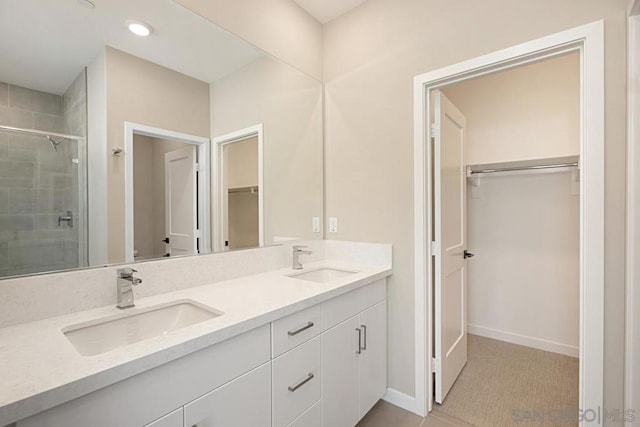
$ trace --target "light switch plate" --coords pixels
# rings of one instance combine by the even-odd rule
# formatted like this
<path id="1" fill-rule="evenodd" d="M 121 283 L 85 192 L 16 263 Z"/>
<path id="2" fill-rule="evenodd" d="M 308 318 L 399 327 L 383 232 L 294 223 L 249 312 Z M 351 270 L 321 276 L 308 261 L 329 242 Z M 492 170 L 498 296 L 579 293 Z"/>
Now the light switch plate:
<path id="1" fill-rule="evenodd" d="M 338 222 L 337 217 L 330 217 L 329 220 L 329 233 L 337 233 L 338 231 Z"/>
<path id="2" fill-rule="evenodd" d="M 320 218 L 318 217 L 313 217 L 312 220 L 312 229 L 314 233 L 318 233 L 321 231 L 320 227 Z"/>

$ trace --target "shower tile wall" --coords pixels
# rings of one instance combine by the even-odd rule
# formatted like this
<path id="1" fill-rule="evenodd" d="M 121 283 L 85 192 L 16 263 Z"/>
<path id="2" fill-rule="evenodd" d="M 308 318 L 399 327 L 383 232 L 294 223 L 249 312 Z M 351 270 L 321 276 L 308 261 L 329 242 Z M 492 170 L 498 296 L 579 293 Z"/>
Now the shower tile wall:
<path id="1" fill-rule="evenodd" d="M 46 138 L 0 131 L 0 276 L 7 276 L 78 267 L 78 231 L 75 222 L 78 210 L 78 184 L 77 165 L 71 160 L 77 157 L 77 142 L 61 142 L 56 152 Z M 84 71 L 64 96 L 42 92 L 0 82 L 0 125 L 62 133 L 86 133 L 86 106 L 80 107 L 85 101 Z M 58 217 L 65 215 L 67 211 L 71 211 L 75 220 L 72 227 L 65 222 L 58 223 Z"/>

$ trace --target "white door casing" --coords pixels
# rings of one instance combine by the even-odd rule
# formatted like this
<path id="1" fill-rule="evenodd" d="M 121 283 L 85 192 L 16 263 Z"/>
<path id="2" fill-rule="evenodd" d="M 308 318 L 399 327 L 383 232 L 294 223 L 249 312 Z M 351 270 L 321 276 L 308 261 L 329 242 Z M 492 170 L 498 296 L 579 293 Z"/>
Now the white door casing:
<path id="1" fill-rule="evenodd" d="M 467 331 L 466 327 L 467 289 L 466 261 L 464 255 L 466 244 L 466 190 L 464 141 L 466 129 L 466 120 L 462 113 L 439 91 L 434 91 L 434 98 L 434 200 L 435 294 L 435 322 L 436 402 L 442 403 L 467 361 Z"/>
<path id="2" fill-rule="evenodd" d="M 197 168 L 196 146 L 191 145 L 181 149 L 165 153 L 165 236 L 169 239 L 166 245 L 168 254 L 172 256 L 190 255 L 198 253 L 197 239 L 199 238 L 198 219 Z"/>
<path id="3" fill-rule="evenodd" d="M 258 186 L 259 190 L 258 197 L 258 238 L 260 247 L 265 246 L 265 231 L 264 218 L 265 207 L 264 196 L 265 192 L 264 181 L 264 150 L 263 125 L 259 124 L 250 127 L 213 138 L 212 163 L 212 174 L 213 180 L 212 187 L 213 231 L 212 235 L 213 245 L 213 250 L 217 252 L 226 250 L 225 241 L 228 234 L 227 207 L 226 169 L 224 151 L 226 145 L 241 141 L 253 137 L 258 137 Z"/>
<path id="4" fill-rule="evenodd" d="M 125 145 L 124 149 L 125 163 L 125 259 L 126 263 L 134 262 L 134 212 L 133 171 L 134 167 L 133 150 L 134 135 L 142 135 L 154 138 L 167 139 L 192 145 L 197 147 L 199 163 L 198 186 L 199 213 L 201 234 L 200 243 L 200 254 L 211 253 L 209 226 L 210 228 L 210 169 L 209 162 L 211 157 L 210 150 L 210 140 L 206 138 L 129 122 L 125 122 L 124 126 L 125 136 Z"/>
<path id="5" fill-rule="evenodd" d="M 433 311 L 431 263 L 431 215 L 432 209 L 431 142 L 428 137 L 431 127 L 429 119 L 432 109 L 428 101 L 433 91 L 446 85 L 572 52 L 579 52 L 581 56 L 581 101 L 580 118 L 582 130 L 580 137 L 580 168 L 582 178 L 580 182 L 580 303 L 580 408 L 602 408 L 604 402 L 604 141 L 604 21 L 600 20 L 553 34 L 425 73 L 414 77 L 414 217 L 415 341 L 415 398 L 390 388 L 385 395 L 385 400 L 425 417 L 432 408 L 434 391 L 431 365 L 433 332 Z"/>

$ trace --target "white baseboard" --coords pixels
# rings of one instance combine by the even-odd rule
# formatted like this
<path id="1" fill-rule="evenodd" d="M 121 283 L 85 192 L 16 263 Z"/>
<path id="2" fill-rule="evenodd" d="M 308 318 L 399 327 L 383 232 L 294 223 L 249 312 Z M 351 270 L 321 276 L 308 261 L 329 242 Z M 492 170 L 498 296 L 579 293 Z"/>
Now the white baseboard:
<path id="1" fill-rule="evenodd" d="M 500 330 L 485 327 L 476 325 L 468 324 L 467 327 L 468 333 L 511 343 L 530 347 L 542 350 L 561 354 L 573 357 L 579 357 L 579 347 L 527 336 Z"/>
<path id="2" fill-rule="evenodd" d="M 416 411 L 416 407 L 417 407 L 415 398 L 413 397 L 391 388 L 387 388 L 386 394 L 381 399 L 395 406 L 399 407 L 403 409 L 421 416 L 424 416 Z"/>

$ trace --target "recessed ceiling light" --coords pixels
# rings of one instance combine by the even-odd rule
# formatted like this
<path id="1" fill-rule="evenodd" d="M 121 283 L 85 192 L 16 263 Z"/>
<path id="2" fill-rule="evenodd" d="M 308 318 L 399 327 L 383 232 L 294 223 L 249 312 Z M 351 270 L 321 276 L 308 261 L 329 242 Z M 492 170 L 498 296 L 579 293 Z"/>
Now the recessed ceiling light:
<path id="1" fill-rule="evenodd" d="M 77 3 L 82 6 L 89 9 L 95 9 L 96 6 L 95 5 L 92 1 L 88 0 L 77 0 Z"/>
<path id="2" fill-rule="evenodd" d="M 138 36 L 145 37 L 150 35 L 152 31 L 152 27 L 145 23 L 137 21 L 128 21 L 128 29 L 134 34 Z"/>

